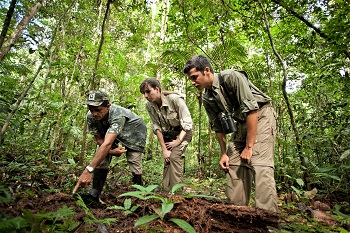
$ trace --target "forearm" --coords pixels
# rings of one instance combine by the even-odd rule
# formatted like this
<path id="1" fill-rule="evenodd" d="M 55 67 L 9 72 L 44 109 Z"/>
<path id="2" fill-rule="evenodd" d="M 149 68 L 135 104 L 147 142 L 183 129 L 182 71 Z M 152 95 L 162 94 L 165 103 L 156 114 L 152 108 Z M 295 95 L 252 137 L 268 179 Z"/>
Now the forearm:
<path id="1" fill-rule="evenodd" d="M 159 142 L 161 146 L 162 151 L 166 151 L 167 150 L 164 140 L 163 135 L 160 130 L 156 130 L 156 134 Z"/>
<path id="2" fill-rule="evenodd" d="M 96 142 L 99 146 L 99 147 L 96 152 L 94 157 L 90 163 L 88 165 L 94 168 L 96 167 L 102 162 L 109 152 L 115 139 L 117 136 L 117 134 L 106 134 L 104 138 L 100 135 L 95 135 L 95 138 Z"/>
<path id="3" fill-rule="evenodd" d="M 184 139 L 186 135 L 186 131 L 185 130 L 181 130 L 180 134 L 178 135 L 177 139 L 177 141 L 178 139 L 180 144 Z"/>
<path id="4" fill-rule="evenodd" d="M 224 133 L 220 132 L 216 132 L 216 136 L 219 144 L 220 146 L 221 151 L 221 155 L 227 154 L 226 153 L 226 135 Z"/>
<path id="5" fill-rule="evenodd" d="M 109 143 L 102 143 L 97 150 L 94 157 L 90 163 L 89 164 L 90 167 L 96 168 L 104 159 L 107 155 L 109 151 L 111 148 L 111 144 Z"/>
<path id="6" fill-rule="evenodd" d="M 222 169 L 226 172 L 229 170 L 229 158 L 226 152 L 226 135 L 224 133 L 220 132 L 216 132 L 216 136 L 218 140 L 221 150 L 221 158 L 219 162 L 220 165 Z"/>
<path id="7" fill-rule="evenodd" d="M 253 148 L 256 137 L 257 132 L 258 120 L 258 111 L 252 111 L 247 114 L 246 123 L 247 127 L 246 144 L 246 148 Z"/>

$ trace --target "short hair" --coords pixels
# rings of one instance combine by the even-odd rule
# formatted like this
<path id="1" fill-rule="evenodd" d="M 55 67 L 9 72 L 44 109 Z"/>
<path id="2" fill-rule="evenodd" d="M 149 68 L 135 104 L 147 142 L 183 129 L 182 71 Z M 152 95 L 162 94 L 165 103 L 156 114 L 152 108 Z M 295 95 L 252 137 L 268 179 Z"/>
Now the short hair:
<path id="1" fill-rule="evenodd" d="M 157 79 L 153 78 L 147 78 L 141 83 L 140 87 L 140 91 L 143 95 L 145 93 L 144 89 L 148 86 L 149 86 L 155 89 L 156 88 L 158 87 L 161 92 L 161 85 L 159 81 Z"/>
<path id="2" fill-rule="evenodd" d="M 214 71 L 208 58 L 202 55 L 194 55 L 187 61 L 184 67 L 183 72 L 184 74 L 188 74 L 188 73 L 191 69 L 196 68 L 196 70 L 201 72 L 203 74 L 206 67 L 209 67 L 211 73 L 214 73 Z"/>

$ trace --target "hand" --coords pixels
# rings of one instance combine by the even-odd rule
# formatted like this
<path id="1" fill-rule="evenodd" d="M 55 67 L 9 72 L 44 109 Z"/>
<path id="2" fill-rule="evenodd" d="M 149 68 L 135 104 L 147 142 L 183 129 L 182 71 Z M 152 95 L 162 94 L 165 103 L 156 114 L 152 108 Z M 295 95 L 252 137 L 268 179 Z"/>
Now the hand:
<path id="1" fill-rule="evenodd" d="M 120 147 L 120 146 L 114 149 L 110 149 L 109 152 L 110 155 L 119 157 L 124 153 L 127 151 L 124 147 Z"/>
<path id="2" fill-rule="evenodd" d="M 168 163 L 170 162 L 170 159 L 171 151 L 167 150 L 162 152 L 164 153 L 163 154 L 165 162 Z"/>
<path id="3" fill-rule="evenodd" d="M 74 195 L 80 186 L 84 188 L 87 188 L 88 186 L 92 181 L 93 177 L 92 178 L 92 173 L 89 172 L 85 169 L 79 178 L 79 179 L 77 183 L 72 192 Z"/>
<path id="4" fill-rule="evenodd" d="M 223 154 L 221 158 L 219 163 L 223 171 L 224 170 L 226 172 L 230 171 L 229 170 L 229 157 L 225 154 Z"/>
<path id="5" fill-rule="evenodd" d="M 178 138 L 170 142 L 165 143 L 167 149 L 171 151 L 172 149 L 180 145 L 181 143 L 181 142 Z"/>
<path id="6" fill-rule="evenodd" d="M 248 148 L 250 147 L 245 147 L 240 156 L 242 161 L 248 163 L 246 164 L 250 164 L 252 156 L 253 150 L 253 148 L 252 147 Z"/>

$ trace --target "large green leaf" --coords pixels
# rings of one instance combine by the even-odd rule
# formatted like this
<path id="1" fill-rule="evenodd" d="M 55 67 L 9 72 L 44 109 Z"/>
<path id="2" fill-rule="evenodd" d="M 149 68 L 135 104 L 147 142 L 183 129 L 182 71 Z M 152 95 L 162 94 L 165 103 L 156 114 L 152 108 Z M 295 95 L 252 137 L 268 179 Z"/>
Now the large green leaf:
<path id="1" fill-rule="evenodd" d="M 158 218 L 159 218 L 159 216 L 155 214 L 151 215 L 147 215 L 140 218 L 136 221 L 134 226 L 136 227 L 150 222 Z"/>
<path id="2" fill-rule="evenodd" d="M 168 220 L 171 221 L 175 223 L 185 231 L 189 233 L 196 233 L 195 229 L 188 223 L 185 221 L 181 219 L 176 218 L 172 218 Z"/>
<path id="3" fill-rule="evenodd" d="M 163 219 L 165 215 L 166 214 L 170 212 L 173 208 L 174 207 L 174 203 L 172 202 L 164 202 L 162 203 L 161 218 Z"/>

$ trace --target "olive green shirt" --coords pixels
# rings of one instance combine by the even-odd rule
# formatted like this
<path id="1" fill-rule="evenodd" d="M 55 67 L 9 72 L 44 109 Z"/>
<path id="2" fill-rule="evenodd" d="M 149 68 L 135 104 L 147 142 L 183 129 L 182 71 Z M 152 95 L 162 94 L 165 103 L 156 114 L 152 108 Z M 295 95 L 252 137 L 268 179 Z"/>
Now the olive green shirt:
<path id="1" fill-rule="evenodd" d="M 226 90 L 220 84 L 218 74 L 214 74 L 212 89 L 205 89 L 202 96 L 203 100 L 203 104 L 206 110 L 212 129 L 217 132 L 223 132 L 219 117 L 219 113 L 224 112 L 232 113 L 233 117 L 236 121 L 242 122 L 246 122 L 246 113 L 254 110 L 258 110 L 260 105 L 271 101 L 271 98 L 265 94 L 252 84 L 244 74 L 244 73 L 231 69 L 220 72 L 226 88 Z"/>
<path id="2" fill-rule="evenodd" d="M 89 110 L 86 117 L 88 129 L 88 132 L 93 135 L 100 135 L 103 137 L 108 133 L 117 134 L 116 141 L 117 143 L 120 142 L 127 148 L 137 151 L 144 152 L 145 144 L 146 143 L 147 129 L 145 124 L 143 120 L 137 115 L 128 109 L 122 107 L 114 104 L 111 104 L 109 111 L 107 120 L 95 120 Z"/>
<path id="3" fill-rule="evenodd" d="M 146 102 L 146 108 L 148 112 L 152 122 L 152 128 L 154 133 L 156 133 L 156 130 L 160 130 L 161 132 L 166 131 L 174 127 L 181 125 L 183 130 L 187 132 L 193 132 L 193 125 L 191 116 L 186 104 L 183 98 L 179 95 L 174 93 L 174 94 L 165 95 L 161 95 L 162 102 L 162 106 L 158 107 L 156 103 L 150 102 Z"/>

